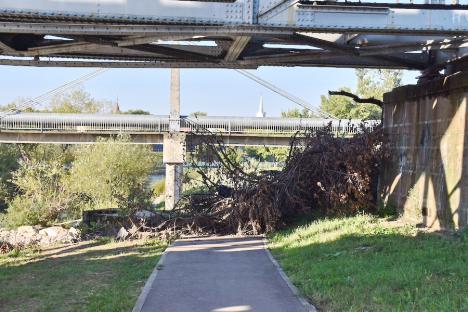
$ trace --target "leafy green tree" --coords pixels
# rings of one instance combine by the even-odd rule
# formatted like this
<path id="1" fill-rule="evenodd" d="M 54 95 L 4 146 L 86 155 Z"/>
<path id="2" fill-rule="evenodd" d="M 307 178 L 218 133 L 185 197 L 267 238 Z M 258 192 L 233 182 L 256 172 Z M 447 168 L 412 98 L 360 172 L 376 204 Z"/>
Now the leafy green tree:
<path id="1" fill-rule="evenodd" d="M 20 154 L 20 150 L 17 145 L 9 144 L 1 144 L 0 147 L 0 212 L 6 209 L 8 201 L 11 200 L 16 192 L 16 188 L 11 181 L 12 173 L 18 169 L 19 165 Z"/>
<path id="2" fill-rule="evenodd" d="M 67 187 L 69 174 L 64 165 L 62 159 L 58 159 L 46 161 L 26 158 L 20 161 L 20 167 L 13 175 L 12 181 L 18 189 L 19 193 L 11 202 L 8 209 L 7 219 L 10 226 L 29 225 L 34 225 L 39 224 L 44 226 L 56 221 L 78 216 L 79 211 L 77 198 L 70 193 Z"/>
<path id="3" fill-rule="evenodd" d="M 360 97 L 365 98 L 375 98 L 383 101 L 383 94 L 389 92 L 393 89 L 401 85 L 403 72 L 399 70 L 377 69 L 379 70 L 363 69 L 356 69 L 356 75 L 358 79 L 357 89 L 357 93 Z"/>
<path id="4" fill-rule="evenodd" d="M 11 178 L 10 182 L 14 188 L 14 193 L 8 199 L 9 207 L 7 211 L 7 222 L 12 226 L 16 226 L 28 224 L 32 225 L 37 224 L 47 225 L 56 221 L 78 216 L 79 212 L 80 199 L 72 194 L 69 190 L 68 184 L 69 168 L 73 159 L 73 149 L 66 146 L 47 144 L 28 144 L 14 147 L 19 151 L 14 150 L 13 155 L 18 157 L 17 170 L 11 174 Z"/>
<path id="5" fill-rule="evenodd" d="M 359 69 L 355 71 L 358 81 L 356 94 L 362 98 L 373 98 L 383 100 L 383 94 L 390 91 L 401 84 L 402 76 L 402 72 L 397 70 L 381 70 Z M 342 96 L 322 96 L 320 109 L 331 114 L 336 117 L 342 119 L 361 119 L 365 120 L 372 119 L 381 119 L 381 108 L 373 104 L 361 103 L 356 103 L 350 98 Z M 348 92 L 352 92 L 350 88 L 344 87 L 340 89 Z"/>
<path id="6" fill-rule="evenodd" d="M 100 139 L 96 144 L 79 147 L 76 152 L 76 157 L 71 170 L 71 187 L 73 191 L 91 199 L 91 205 L 87 208 L 103 208 L 116 207 L 127 210 L 148 206 L 151 198 L 151 192 L 147 187 L 148 177 L 154 169 L 157 159 L 149 146 L 129 144 L 131 139 L 122 136 L 115 139 Z"/>
<path id="7" fill-rule="evenodd" d="M 205 112 L 199 111 L 195 112 L 190 113 L 190 115 L 188 116 L 197 118 L 200 117 L 205 117 L 209 115 Z"/>
<path id="8" fill-rule="evenodd" d="M 26 98 L 18 98 L 16 100 L 6 104 L 7 105 L 0 105 L 0 112 L 13 111 L 17 111 L 20 106 L 23 106 L 23 103 L 27 102 L 29 100 Z M 22 110 L 20 111 L 27 112 L 35 112 L 39 111 L 38 109 L 31 106 L 28 107 L 20 109 Z"/>
<path id="9" fill-rule="evenodd" d="M 352 118 L 350 113 L 355 106 L 354 101 L 347 97 L 341 96 L 327 96 L 321 95 L 321 104 L 320 109 L 332 115 L 337 118 L 342 119 L 347 119 Z M 340 89 L 344 91 L 351 92 L 351 89 L 345 87 Z"/>
<path id="10" fill-rule="evenodd" d="M 260 161 L 269 161 L 284 162 L 289 154 L 288 148 L 276 147 L 244 147 L 243 150 L 246 155 L 251 158 L 254 158 Z"/>
<path id="11" fill-rule="evenodd" d="M 293 108 L 286 111 L 281 112 L 281 116 L 284 118 L 317 118 L 317 116 L 315 115 L 310 111 L 305 108 L 301 109 L 297 108 Z"/>
<path id="12" fill-rule="evenodd" d="M 112 111 L 112 101 L 100 101 L 93 99 L 89 93 L 82 89 L 77 89 L 67 93 L 57 96 L 52 99 L 49 106 L 49 111 L 57 113 L 92 113 L 105 112 L 107 113 Z"/>
<path id="13" fill-rule="evenodd" d="M 35 160 L 45 162 L 58 160 L 66 167 L 70 167 L 74 159 L 74 151 L 75 147 L 66 145 L 46 144 L 26 144 L 21 146 L 21 153 L 23 158 L 31 160 Z"/>
<path id="14" fill-rule="evenodd" d="M 150 112 L 142 110 L 143 109 L 138 109 L 134 110 L 129 110 L 125 112 L 123 112 L 123 114 L 138 115 L 150 115 Z"/>

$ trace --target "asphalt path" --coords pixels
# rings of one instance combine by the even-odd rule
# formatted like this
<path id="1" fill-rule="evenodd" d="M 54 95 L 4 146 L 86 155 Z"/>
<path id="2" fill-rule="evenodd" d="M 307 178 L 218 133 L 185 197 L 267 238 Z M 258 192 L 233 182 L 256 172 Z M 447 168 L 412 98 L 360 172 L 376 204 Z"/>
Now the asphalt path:
<path id="1" fill-rule="evenodd" d="M 294 312 L 315 310 L 296 294 L 295 288 L 291 285 L 266 248 L 262 237 L 213 237 L 211 238 L 196 238 L 177 241 L 168 249 L 147 283 L 135 307 L 134 312 L 186 312 L 244 312 L 248 311 L 269 312 Z"/>

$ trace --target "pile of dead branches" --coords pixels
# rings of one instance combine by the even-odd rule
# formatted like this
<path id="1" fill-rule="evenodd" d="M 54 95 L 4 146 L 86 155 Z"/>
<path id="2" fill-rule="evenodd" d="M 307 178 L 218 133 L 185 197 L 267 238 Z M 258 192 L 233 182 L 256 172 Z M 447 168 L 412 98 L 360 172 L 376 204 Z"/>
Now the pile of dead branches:
<path id="1" fill-rule="evenodd" d="M 156 232 L 165 232 L 169 231 L 180 234 L 258 234 L 272 231 L 282 226 L 294 217 L 306 213 L 313 213 L 327 216 L 350 215 L 360 212 L 375 212 L 377 182 L 380 166 L 386 156 L 381 128 L 368 131 L 363 127 L 354 137 L 342 137 L 335 135 L 330 126 L 320 131 L 298 134 L 292 139 L 288 158 L 283 169 L 279 171 L 260 172 L 249 166 L 239 159 L 237 151 L 233 148 L 226 146 L 218 137 L 205 133 L 195 133 L 193 138 L 199 141 L 190 158 L 200 178 L 200 183 L 205 186 L 206 193 L 190 195 L 184 198 L 166 220 L 157 227 Z"/>

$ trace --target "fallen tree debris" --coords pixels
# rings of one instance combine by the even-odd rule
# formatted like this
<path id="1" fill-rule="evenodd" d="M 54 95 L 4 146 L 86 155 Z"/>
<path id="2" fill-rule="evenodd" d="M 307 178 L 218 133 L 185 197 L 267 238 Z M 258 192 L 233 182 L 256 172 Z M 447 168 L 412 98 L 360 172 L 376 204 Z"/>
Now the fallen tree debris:
<path id="1" fill-rule="evenodd" d="M 202 141 L 192 154 L 192 167 L 197 168 L 201 183 L 205 186 L 206 193 L 187 196 L 180 201 L 175 210 L 170 212 L 166 219 L 153 230 L 163 236 L 174 235 L 225 234 L 260 234 L 270 232 L 281 227 L 295 217 L 304 213 L 314 213 L 327 216 L 350 215 L 360 212 L 374 212 L 376 208 L 377 179 L 380 166 L 386 155 L 384 148 L 382 131 L 379 127 L 370 132 L 364 127 L 353 137 L 341 137 L 336 135 L 329 126 L 323 130 L 297 135 L 292 139 L 288 158 L 284 168 L 280 171 L 259 172 L 238 160 L 234 149 L 225 145 L 217 136 L 197 133 L 197 139 Z M 202 159 L 205 166 L 198 166 Z"/>

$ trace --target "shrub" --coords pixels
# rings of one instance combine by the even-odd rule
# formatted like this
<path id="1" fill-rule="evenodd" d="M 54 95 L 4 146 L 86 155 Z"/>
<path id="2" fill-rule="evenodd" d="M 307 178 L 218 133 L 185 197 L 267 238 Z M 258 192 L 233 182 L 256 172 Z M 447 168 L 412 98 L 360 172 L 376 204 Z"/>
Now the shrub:
<path id="1" fill-rule="evenodd" d="M 6 144 L 0 144 L 0 212 L 6 209 L 8 201 L 14 197 L 16 190 L 14 186 L 11 182 L 12 173 L 17 170 L 19 165 L 18 163 L 20 155 L 20 149 L 16 145 Z"/>
<path id="2" fill-rule="evenodd" d="M 165 194 L 165 184 L 166 182 L 163 178 L 163 180 L 156 182 L 153 187 L 153 195 L 154 197 L 158 197 Z"/>
<path id="3" fill-rule="evenodd" d="M 66 219 L 79 214 L 79 210 L 76 198 L 67 189 L 68 179 L 68 172 L 60 160 L 52 160 L 47 162 L 42 160 L 32 159 L 20 160 L 20 167 L 13 175 L 12 182 L 17 186 L 19 193 L 10 203 L 7 217 L 9 226 L 32 225 L 38 224 L 43 225 L 47 225 L 56 221 Z"/>
<path id="4" fill-rule="evenodd" d="M 154 169 L 156 161 L 156 156 L 151 150 L 149 146 L 130 144 L 129 137 L 120 136 L 114 139 L 101 139 L 94 145 L 83 146 L 77 149 L 74 162 L 71 171 L 71 188 L 73 192 L 83 195 L 91 199 L 92 206 L 87 208 L 109 208 L 114 207 L 126 210 L 132 210 L 150 205 L 151 192 L 147 187 L 147 181 L 149 176 Z"/>

